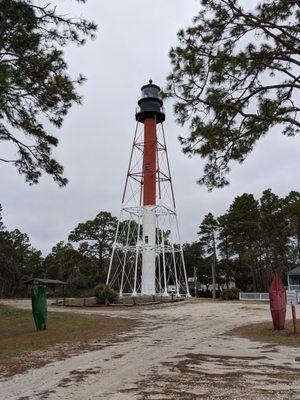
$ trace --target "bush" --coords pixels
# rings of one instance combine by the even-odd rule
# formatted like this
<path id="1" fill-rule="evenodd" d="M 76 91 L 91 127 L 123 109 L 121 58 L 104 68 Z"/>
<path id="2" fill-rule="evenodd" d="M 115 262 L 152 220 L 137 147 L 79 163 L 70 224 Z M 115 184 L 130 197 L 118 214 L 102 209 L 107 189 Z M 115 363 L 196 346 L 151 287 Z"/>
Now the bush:
<path id="1" fill-rule="evenodd" d="M 237 288 L 229 288 L 221 291 L 220 298 L 222 300 L 239 300 L 239 294 L 240 290 Z"/>
<path id="2" fill-rule="evenodd" d="M 118 298 L 118 293 L 106 285 L 97 285 L 95 289 L 95 294 L 96 300 L 98 304 L 112 304 L 117 302 Z"/>

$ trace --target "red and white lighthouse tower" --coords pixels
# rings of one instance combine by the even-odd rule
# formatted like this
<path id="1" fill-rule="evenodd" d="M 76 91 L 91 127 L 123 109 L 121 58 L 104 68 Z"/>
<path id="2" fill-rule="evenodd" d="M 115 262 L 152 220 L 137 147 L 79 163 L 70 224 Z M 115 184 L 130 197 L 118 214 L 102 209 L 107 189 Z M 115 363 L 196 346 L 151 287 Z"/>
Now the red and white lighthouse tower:
<path id="1" fill-rule="evenodd" d="M 189 292 L 182 248 L 180 240 L 176 210 L 163 124 L 165 117 L 163 102 L 159 96 L 160 88 L 150 80 L 148 84 L 141 87 L 142 95 L 138 102 L 138 107 L 136 111 L 136 127 L 122 201 L 121 211 L 112 251 L 107 279 L 107 284 L 119 290 L 120 295 L 151 295 L 160 294 L 168 297 L 171 292 L 178 296 L 184 295 L 189 296 Z"/>

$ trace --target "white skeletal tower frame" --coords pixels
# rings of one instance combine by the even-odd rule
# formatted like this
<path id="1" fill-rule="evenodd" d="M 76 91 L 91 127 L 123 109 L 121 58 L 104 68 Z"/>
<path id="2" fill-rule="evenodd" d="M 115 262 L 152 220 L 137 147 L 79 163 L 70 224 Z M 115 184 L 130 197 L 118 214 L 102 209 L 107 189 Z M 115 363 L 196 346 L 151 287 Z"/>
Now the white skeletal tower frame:
<path id="1" fill-rule="evenodd" d="M 190 296 L 182 247 L 180 237 L 173 189 L 164 130 L 162 123 L 157 124 L 156 167 L 156 201 L 154 206 L 142 206 L 144 176 L 143 175 L 144 141 L 143 124 L 137 121 L 122 201 L 121 210 L 111 254 L 106 284 L 119 291 L 120 296 L 156 295 L 169 296 L 171 292 L 176 296 Z M 155 237 L 149 240 L 145 223 L 147 211 L 150 212 L 150 223 L 155 224 Z M 154 264 L 148 268 L 145 264 L 147 258 Z M 153 282 L 151 286 L 151 276 L 145 276 L 153 274 Z M 150 278 L 150 285 L 147 290 L 147 284 Z"/>

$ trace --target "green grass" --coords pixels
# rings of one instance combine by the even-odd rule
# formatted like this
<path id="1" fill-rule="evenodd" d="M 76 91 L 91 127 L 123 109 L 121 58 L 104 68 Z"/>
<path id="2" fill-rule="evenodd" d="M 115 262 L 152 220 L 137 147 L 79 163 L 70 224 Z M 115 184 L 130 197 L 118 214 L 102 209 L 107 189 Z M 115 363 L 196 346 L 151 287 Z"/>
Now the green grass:
<path id="1" fill-rule="evenodd" d="M 118 306 L 127 305 L 125 306 L 132 305 L 130 306 L 153 304 L 153 302 L 168 303 L 176 302 L 186 300 L 183 297 L 179 298 L 168 296 L 170 297 L 166 297 L 155 295 L 157 296 L 141 296 L 133 297 L 129 296 L 119 297 L 117 303 Z M 105 306 L 102 304 L 97 304 L 94 296 L 89 298 L 65 298 L 65 306 L 89 307 L 94 306 L 101 307 Z M 62 300 L 60 300 L 60 304 L 63 304 Z M 115 306 L 115 304 L 111 304 L 110 306 Z"/>
<path id="2" fill-rule="evenodd" d="M 54 312 L 49 312 L 47 316 L 47 330 L 38 332 L 35 329 L 32 313 L 29 311 L 10 308 L 0 305 L 0 365 L 9 365 L 13 358 L 38 350 L 48 349 L 55 345 L 66 343 L 86 343 L 95 339 L 100 340 L 105 336 L 110 334 L 122 332 L 132 328 L 136 325 L 135 321 L 123 318 L 113 318 L 102 316 L 85 316 L 68 313 Z"/>
<path id="3" fill-rule="evenodd" d="M 240 337 L 247 338 L 251 340 L 281 345 L 292 346 L 300 346 L 300 321 L 297 319 L 297 329 L 298 333 L 296 334 L 293 333 L 293 324 L 291 320 L 287 320 L 285 324 L 285 329 L 278 331 L 274 331 L 273 328 L 272 322 L 267 322 L 251 324 L 242 326 L 235 329 L 230 332 L 232 334 Z"/>
<path id="4" fill-rule="evenodd" d="M 134 304 L 138 305 L 139 304 L 144 304 L 156 302 L 167 303 L 174 301 L 174 302 L 180 300 L 174 296 L 176 295 L 173 296 L 173 301 L 171 296 L 166 297 L 159 295 L 154 295 L 156 296 L 150 295 L 152 296 L 139 296 L 133 297 L 129 296 L 119 297 L 118 302 L 118 304 Z M 180 298 L 181 301 L 184 298 Z"/>

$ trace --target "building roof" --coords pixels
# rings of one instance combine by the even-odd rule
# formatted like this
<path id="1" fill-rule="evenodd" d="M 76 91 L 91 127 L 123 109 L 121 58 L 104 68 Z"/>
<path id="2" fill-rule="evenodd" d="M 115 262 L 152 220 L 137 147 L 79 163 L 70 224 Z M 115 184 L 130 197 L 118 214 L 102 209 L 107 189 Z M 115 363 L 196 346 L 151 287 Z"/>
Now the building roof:
<path id="1" fill-rule="evenodd" d="M 289 271 L 288 270 L 288 275 L 300 275 L 300 266 L 297 266 L 297 267 Z"/>
<path id="2" fill-rule="evenodd" d="M 63 285 L 68 285 L 68 283 L 60 280 L 49 279 L 37 278 L 31 278 L 24 283 L 27 285 L 37 285 L 39 284 L 48 286 Z"/>

